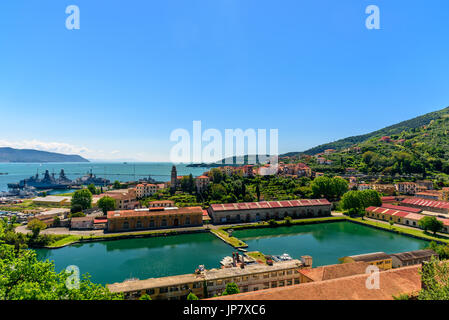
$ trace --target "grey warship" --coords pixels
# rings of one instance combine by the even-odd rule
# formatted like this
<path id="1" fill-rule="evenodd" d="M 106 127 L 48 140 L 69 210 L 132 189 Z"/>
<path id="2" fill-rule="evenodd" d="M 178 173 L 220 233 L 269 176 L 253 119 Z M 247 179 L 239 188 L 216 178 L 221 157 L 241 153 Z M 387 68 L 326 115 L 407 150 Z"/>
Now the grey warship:
<path id="1" fill-rule="evenodd" d="M 46 170 L 42 179 L 40 179 L 38 173 L 34 176 L 27 179 L 22 180 L 18 183 L 9 183 L 7 188 L 14 189 L 23 189 L 27 187 L 33 187 L 36 189 L 68 189 L 75 186 L 87 185 L 92 184 L 102 186 L 104 186 L 110 183 L 110 181 L 103 178 L 97 177 L 91 172 L 80 178 L 75 179 L 73 181 L 66 177 L 64 170 L 65 169 L 61 169 L 60 173 L 58 178 L 56 178 L 54 173 L 50 174 L 48 170 Z"/>

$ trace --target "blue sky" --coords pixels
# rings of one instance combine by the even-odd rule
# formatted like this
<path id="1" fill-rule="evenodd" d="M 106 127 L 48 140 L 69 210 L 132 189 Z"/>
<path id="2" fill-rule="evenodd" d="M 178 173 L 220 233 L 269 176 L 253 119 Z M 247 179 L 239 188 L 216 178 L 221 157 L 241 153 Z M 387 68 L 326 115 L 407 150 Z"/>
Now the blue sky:
<path id="1" fill-rule="evenodd" d="M 178 127 L 192 131 L 192 121 L 201 120 L 204 129 L 249 128 L 279 129 L 279 152 L 301 151 L 319 144 L 372 131 L 449 105 L 449 2 L 445 0 L 420 1 L 300 0 L 269 1 L 263 0 L 224 0 L 104 1 L 100 0 L 38 1 L 13 0 L 0 3 L 0 145 L 79 153 L 89 158 L 102 159 L 130 159 L 165 162 L 174 143 L 169 141 L 170 132 Z M 365 8 L 371 3 L 380 7 L 380 30 L 367 30 Z M 80 7 L 80 30 L 67 30 L 65 8 L 72 3 Z"/>

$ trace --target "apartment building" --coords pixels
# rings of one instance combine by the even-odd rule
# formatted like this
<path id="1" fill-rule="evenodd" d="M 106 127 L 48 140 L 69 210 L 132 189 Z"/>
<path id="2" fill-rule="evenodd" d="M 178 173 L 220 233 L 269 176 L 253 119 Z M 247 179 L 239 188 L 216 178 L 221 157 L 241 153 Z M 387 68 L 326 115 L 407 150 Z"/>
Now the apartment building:
<path id="1" fill-rule="evenodd" d="M 190 292 L 194 293 L 198 298 L 205 298 L 220 295 L 225 289 L 228 283 L 236 283 L 241 292 L 248 292 L 271 288 L 291 286 L 300 283 L 300 278 L 299 271 L 303 268 L 310 266 L 305 264 L 312 258 L 304 255 L 303 261 L 297 260 L 290 260 L 272 263 L 274 265 L 256 264 L 246 265 L 243 267 L 236 267 L 199 271 L 196 273 L 143 280 L 129 281 L 106 285 L 111 292 L 123 292 L 126 299 L 138 299 L 141 295 L 146 294 L 150 295 L 153 300 L 185 300 Z"/>

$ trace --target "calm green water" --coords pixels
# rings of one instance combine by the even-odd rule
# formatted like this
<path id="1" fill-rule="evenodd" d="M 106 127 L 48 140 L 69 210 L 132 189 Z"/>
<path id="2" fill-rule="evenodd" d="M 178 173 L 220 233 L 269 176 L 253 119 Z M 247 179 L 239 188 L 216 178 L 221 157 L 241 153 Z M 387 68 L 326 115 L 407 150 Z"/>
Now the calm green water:
<path id="1" fill-rule="evenodd" d="M 279 254 L 286 253 L 290 254 L 292 258 L 299 258 L 303 255 L 309 255 L 313 257 L 313 265 L 318 266 L 339 263 L 338 259 L 344 256 L 382 251 L 390 254 L 395 253 L 420 249 L 424 248 L 428 245 L 427 241 L 421 240 L 376 229 L 348 222 L 338 222 L 309 225 L 285 227 L 265 229 L 251 229 L 234 231 L 233 235 L 248 244 L 250 252 L 256 250 L 268 254 Z"/>
<path id="2" fill-rule="evenodd" d="M 131 239 L 73 245 L 60 249 L 42 249 L 36 250 L 40 260 L 49 259 L 55 262 L 56 270 L 60 271 L 70 265 L 78 265 L 82 274 L 88 272 L 92 277 L 92 281 L 103 284 L 123 281 L 130 278 L 146 279 L 147 278 L 189 273 L 193 272 L 199 264 L 204 264 L 208 268 L 219 267 L 219 262 L 224 256 L 231 255 L 233 249 L 214 236 L 208 233 L 202 233 L 155 238 Z M 389 253 L 394 253 L 419 249 L 426 247 L 428 242 L 383 231 L 347 222 L 333 223 L 276 228 L 270 229 L 254 229 L 235 231 L 234 235 L 249 244 L 249 250 L 257 250 L 267 254 L 277 254 L 288 253 L 294 258 L 299 258 L 303 255 L 312 255 L 314 266 L 338 263 L 338 258 L 349 255 L 382 251 Z"/>
<path id="3" fill-rule="evenodd" d="M 220 260 L 224 257 L 232 254 L 232 248 L 214 236 L 208 233 L 199 233 L 174 236 L 151 238 L 118 240 L 74 245 L 58 249 L 36 249 L 39 260 L 52 259 L 58 272 L 70 265 L 78 266 L 81 274 L 89 273 L 93 282 L 105 284 L 123 281 L 130 278 L 146 279 L 153 277 L 160 277 L 194 272 L 198 265 L 204 264 L 206 268 L 220 267 Z"/>

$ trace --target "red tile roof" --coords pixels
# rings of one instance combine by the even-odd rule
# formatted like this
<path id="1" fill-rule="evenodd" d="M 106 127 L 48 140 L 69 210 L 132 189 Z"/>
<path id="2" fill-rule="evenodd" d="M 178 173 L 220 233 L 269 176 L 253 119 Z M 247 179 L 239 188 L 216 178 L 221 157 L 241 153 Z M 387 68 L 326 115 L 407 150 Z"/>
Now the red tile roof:
<path id="1" fill-rule="evenodd" d="M 402 203 L 405 204 L 415 205 L 425 207 L 440 208 L 445 209 L 449 209 L 449 202 L 443 201 L 430 200 L 421 198 L 410 198 L 402 200 Z"/>
<path id="2" fill-rule="evenodd" d="M 366 285 L 369 274 L 363 274 L 323 281 L 305 283 L 297 285 L 262 290 L 232 295 L 227 295 L 213 298 L 210 300 L 394 300 L 393 296 L 398 296 L 402 294 L 414 295 L 421 290 L 421 278 L 419 273 L 420 265 L 405 267 L 380 272 L 379 277 L 380 289 L 370 289 Z"/>
<path id="3" fill-rule="evenodd" d="M 392 209 L 396 210 L 409 212 L 416 213 L 420 213 L 422 210 L 418 208 L 407 207 L 405 206 L 400 206 L 388 204 L 384 204 L 381 206 L 388 209 Z"/>
<path id="4" fill-rule="evenodd" d="M 221 204 L 212 204 L 211 206 L 212 210 L 217 211 L 244 210 L 257 209 L 281 208 L 294 207 L 314 206 L 331 205 L 329 201 L 325 199 L 302 199 L 300 200 L 279 201 L 259 202 L 243 203 Z"/>

